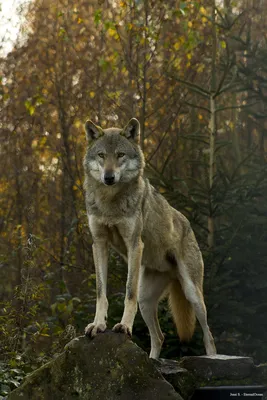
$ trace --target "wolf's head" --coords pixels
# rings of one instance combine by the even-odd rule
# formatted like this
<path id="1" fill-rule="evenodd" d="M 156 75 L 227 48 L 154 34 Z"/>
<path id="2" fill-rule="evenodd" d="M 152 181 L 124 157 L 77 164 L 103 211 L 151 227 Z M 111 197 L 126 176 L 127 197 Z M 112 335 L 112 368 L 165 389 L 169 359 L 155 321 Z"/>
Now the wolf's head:
<path id="1" fill-rule="evenodd" d="M 115 128 L 103 129 L 92 122 L 88 120 L 85 124 L 85 128 L 88 144 L 87 151 L 84 160 L 84 164 L 85 172 L 93 177 L 97 181 L 109 186 L 114 185 L 120 182 L 124 183 L 132 181 L 142 174 L 144 166 L 144 157 L 139 145 L 140 137 L 140 125 L 137 119 L 132 118 L 124 129 Z"/>

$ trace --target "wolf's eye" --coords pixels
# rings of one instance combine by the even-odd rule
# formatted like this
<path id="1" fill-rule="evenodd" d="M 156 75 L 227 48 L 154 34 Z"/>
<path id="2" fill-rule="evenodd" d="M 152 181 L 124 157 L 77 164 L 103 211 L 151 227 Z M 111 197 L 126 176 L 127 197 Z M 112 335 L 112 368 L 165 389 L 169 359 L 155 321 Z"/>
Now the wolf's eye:
<path id="1" fill-rule="evenodd" d="M 116 157 L 121 158 L 125 156 L 125 153 L 121 152 L 116 155 L 118 156 Z"/>
<path id="2" fill-rule="evenodd" d="M 100 158 L 104 158 L 104 153 L 100 153 L 102 152 L 98 153 L 98 155 Z"/>

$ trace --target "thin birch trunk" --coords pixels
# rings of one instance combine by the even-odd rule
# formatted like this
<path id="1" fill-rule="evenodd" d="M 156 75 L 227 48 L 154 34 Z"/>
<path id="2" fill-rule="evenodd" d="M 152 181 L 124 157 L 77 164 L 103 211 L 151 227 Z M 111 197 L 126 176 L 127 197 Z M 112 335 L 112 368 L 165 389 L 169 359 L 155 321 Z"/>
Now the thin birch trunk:
<path id="1" fill-rule="evenodd" d="M 140 145 L 142 150 L 144 150 L 145 128 L 146 116 L 146 112 L 147 90 L 147 86 L 146 88 L 147 80 L 147 57 L 146 59 L 147 53 L 147 47 L 148 31 L 147 33 L 148 25 L 148 0 L 145 0 L 144 6 L 145 18 L 145 38 L 143 56 L 143 79 L 142 108 L 141 129 L 141 136 Z"/>
<path id="2" fill-rule="evenodd" d="M 215 231 L 214 220 L 212 202 L 212 190 L 214 181 L 215 169 L 215 147 L 216 129 L 217 131 L 216 122 L 216 102 L 215 98 L 216 86 L 216 66 L 217 44 L 217 38 L 215 20 L 215 15 L 216 9 L 215 0 L 213 0 L 212 5 L 212 64 L 211 79 L 210 102 L 210 122 L 209 126 L 210 130 L 209 169 L 209 187 L 210 191 L 209 196 L 209 205 L 208 228 L 208 236 L 207 241 L 209 248 L 213 248 L 214 244 Z"/>

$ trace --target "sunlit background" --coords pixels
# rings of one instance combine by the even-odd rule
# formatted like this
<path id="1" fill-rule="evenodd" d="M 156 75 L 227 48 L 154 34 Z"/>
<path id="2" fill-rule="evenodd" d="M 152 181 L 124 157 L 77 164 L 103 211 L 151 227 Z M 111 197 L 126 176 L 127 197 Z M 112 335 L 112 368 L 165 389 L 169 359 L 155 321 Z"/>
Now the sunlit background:
<path id="1" fill-rule="evenodd" d="M 2 55 L 6 55 L 10 51 L 11 51 L 14 44 L 18 36 L 21 24 L 23 20 L 23 16 L 21 12 L 26 7 L 30 0 L 2 0 L 0 3 L 0 40 L 1 46 L 0 51 Z"/>

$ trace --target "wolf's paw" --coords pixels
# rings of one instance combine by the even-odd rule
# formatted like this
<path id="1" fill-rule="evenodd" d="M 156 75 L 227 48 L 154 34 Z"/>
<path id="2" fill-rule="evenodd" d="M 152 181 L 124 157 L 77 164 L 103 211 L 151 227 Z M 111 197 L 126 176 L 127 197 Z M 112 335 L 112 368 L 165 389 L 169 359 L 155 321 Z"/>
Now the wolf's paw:
<path id="1" fill-rule="evenodd" d="M 131 329 L 126 325 L 124 324 L 119 323 L 115 325 L 112 330 L 115 332 L 119 333 L 123 333 L 126 334 L 131 337 L 132 335 Z"/>
<path id="2" fill-rule="evenodd" d="M 89 337 L 94 337 L 100 332 L 104 332 L 106 329 L 106 324 L 99 324 L 91 323 L 87 325 L 85 329 L 85 335 Z"/>

